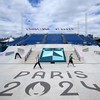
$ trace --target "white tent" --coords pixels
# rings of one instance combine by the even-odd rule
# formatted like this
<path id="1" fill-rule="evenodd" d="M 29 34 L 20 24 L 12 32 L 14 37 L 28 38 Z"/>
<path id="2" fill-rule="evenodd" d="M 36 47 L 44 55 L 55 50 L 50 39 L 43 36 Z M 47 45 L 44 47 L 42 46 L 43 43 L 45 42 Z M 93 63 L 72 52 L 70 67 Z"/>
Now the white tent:
<path id="1" fill-rule="evenodd" d="M 8 39 L 1 42 L 11 42 L 15 40 L 11 37 Z"/>
<path id="2" fill-rule="evenodd" d="M 14 40 L 11 36 L 9 39 L 9 42 L 15 41 Z"/>

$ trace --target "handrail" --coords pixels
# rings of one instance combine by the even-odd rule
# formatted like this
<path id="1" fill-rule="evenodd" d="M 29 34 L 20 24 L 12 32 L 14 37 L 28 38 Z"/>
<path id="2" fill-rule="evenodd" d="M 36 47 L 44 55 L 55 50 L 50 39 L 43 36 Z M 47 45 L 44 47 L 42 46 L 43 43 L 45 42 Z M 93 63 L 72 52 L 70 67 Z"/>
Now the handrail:
<path id="1" fill-rule="evenodd" d="M 81 51 L 76 48 L 74 48 L 74 50 L 79 60 L 79 61 L 83 61 L 84 59 L 84 58 Z"/>

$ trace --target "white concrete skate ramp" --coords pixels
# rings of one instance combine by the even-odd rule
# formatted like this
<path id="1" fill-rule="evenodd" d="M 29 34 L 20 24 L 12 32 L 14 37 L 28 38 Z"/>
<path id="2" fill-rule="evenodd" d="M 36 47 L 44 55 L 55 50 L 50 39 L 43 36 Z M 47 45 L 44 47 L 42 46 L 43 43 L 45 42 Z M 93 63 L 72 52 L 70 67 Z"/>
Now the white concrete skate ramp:
<path id="1" fill-rule="evenodd" d="M 67 64 L 41 64 L 41 65 L 43 68 L 43 70 L 40 70 L 38 66 L 33 71 L 33 64 L 12 64 L 4 65 L 6 64 L 1 64 L 0 67 L 0 100 L 42 100 L 84 100 L 99 100 L 100 98 L 100 75 L 100 64 L 78 64 L 74 65 L 77 67 L 69 66 L 67 69 Z"/>

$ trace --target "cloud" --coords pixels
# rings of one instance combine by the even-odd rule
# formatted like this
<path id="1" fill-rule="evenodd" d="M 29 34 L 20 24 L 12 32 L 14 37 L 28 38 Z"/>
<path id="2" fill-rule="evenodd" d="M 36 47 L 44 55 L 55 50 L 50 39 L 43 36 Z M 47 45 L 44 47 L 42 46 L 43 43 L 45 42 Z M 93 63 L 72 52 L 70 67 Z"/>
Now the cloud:
<path id="1" fill-rule="evenodd" d="M 100 32 L 100 28 L 99 30 L 100 24 L 99 20 L 100 18 L 100 12 L 99 14 L 100 8 L 100 4 L 99 0 L 51 0 L 53 1 L 49 0 L 7 0 L 9 1 L 4 0 L 0 0 L 0 34 L 6 34 L 6 33 L 10 35 L 19 36 L 17 33 L 21 33 L 21 25 L 23 24 L 23 33 L 30 32 L 25 29 L 29 27 L 38 28 L 46 28 L 51 27 L 51 29 L 55 28 L 64 27 L 75 27 L 75 30 L 72 32 L 77 32 L 78 23 L 79 23 L 80 33 L 85 34 L 85 13 L 87 13 L 87 21 L 88 33 L 96 34 L 98 35 Z M 36 32 L 40 32 L 38 31 L 33 31 Z M 68 31 L 64 31 L 62 32 L 66 32 Z M 43 32 L 45 31 L 40 31 Z M 23 34 L 19 34 L 21 35 Z M 23 19 L 23 22 L 22 21 Z"/>
<path id="2" fill-rule="evenodd" d="M 92 1 L 91 3 L 91 0 L 86 0 L 82 1 L 78 0 L 53 0 L 51 3 L 51 0 L 45 0 L 43 1 L 42 1 L 39 8 L 37 8 L 37 11 L 35 15 L 36 15 L 34 19 L 34 22 L 37 27 L 46 26 L 48 27 L 54 25 L 54 27 L 62 27 L 69 26 L 67 27 L 72 26 L 77 27 L 77 23 L 79 22 L 80 28 L 80 33 L 86 34 L 85 33 L 85 13 L 87 13 L 88 23 L 89 27 L 88 25 L 88 32 L 93 34 L 95 32 L 100 32 L 99 29 L 99 28 L 94 29 L 93 26 L 91 30 L 91 26 L 92 26 L 96 25 L 97 21 L 99 21 L 100 16 L 95 15 L 95 11 L 96 12 L 100 10 L 100 7 L 95 5 L 99 2 L 97 1 Z M 99 26 L 99 24 L 97 25 Z"/>

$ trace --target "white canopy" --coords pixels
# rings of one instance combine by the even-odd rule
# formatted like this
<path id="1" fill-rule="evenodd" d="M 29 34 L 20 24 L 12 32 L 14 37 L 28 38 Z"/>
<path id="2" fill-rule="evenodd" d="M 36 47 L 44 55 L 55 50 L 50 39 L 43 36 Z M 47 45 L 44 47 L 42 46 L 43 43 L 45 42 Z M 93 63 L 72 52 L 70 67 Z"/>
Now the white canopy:
<path id="1" fill-rule="evenodd" d="M 11 42 L 15 40 L 11 37 L 8 39 L 1 42 Z"/>

